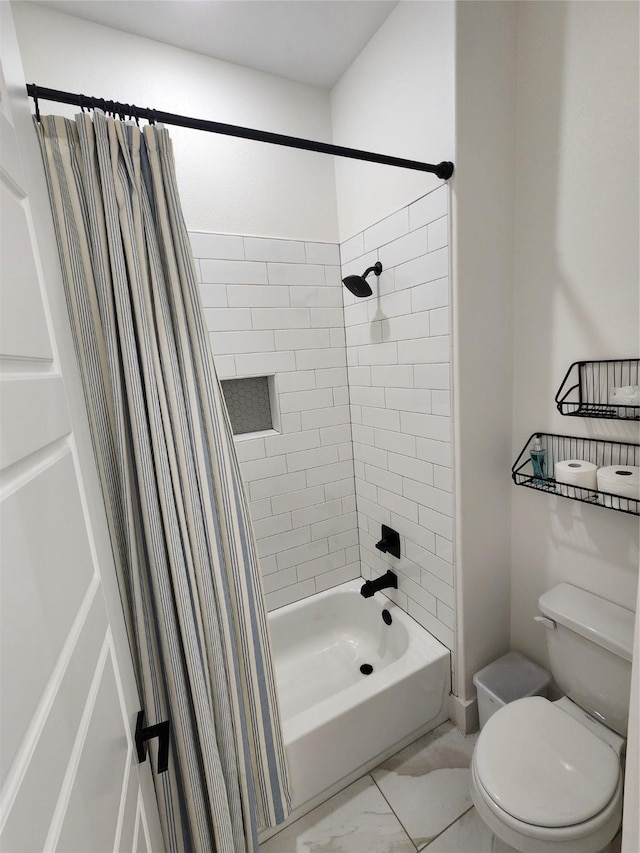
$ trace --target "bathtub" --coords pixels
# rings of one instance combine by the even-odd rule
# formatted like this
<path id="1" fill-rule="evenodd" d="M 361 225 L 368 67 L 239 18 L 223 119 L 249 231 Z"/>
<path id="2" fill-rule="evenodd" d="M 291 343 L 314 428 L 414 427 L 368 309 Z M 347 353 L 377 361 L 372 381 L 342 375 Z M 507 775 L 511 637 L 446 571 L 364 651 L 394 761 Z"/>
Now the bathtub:
<path id="1" fill-rule="evenodd" d="M 370 769 L 377 757 L 407 743 L 411 733 L 421 734 L 447 719 L 447 699 L 450 689 L 450 651 L 380 592 L 367 600 L 358 593 L 364 580 L 358 579 L 273 611 L 269 616 L 286 752 L 289 765 L 294 809 L 309 801 L 360 769 Z M 367 664 L 373 668 L 372 674 L 362 674 L 360 667 Z M 386 607 L 392 622 L 387 625 L 382 615 Z"/>

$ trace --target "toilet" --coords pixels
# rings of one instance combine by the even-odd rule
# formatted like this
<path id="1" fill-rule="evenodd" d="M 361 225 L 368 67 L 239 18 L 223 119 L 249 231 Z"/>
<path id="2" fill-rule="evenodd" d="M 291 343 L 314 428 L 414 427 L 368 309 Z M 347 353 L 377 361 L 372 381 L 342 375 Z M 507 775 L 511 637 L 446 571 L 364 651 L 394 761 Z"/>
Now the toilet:
<path id="1" fill-rule="evenodd" d="M 479 815 L 499 840 L 523 853 L 599 853 L 606 850 L 621 824 L 624 752 L 630 694 L 634 612 L 564 582 L 540 596 L 538 622 L 544 625 L 552 674 L 564 696 L 556 702 L 537 696 L 517 700 L 499 709 L 486 723 L 478 738 L 472 759 L 471 797 Z"/>

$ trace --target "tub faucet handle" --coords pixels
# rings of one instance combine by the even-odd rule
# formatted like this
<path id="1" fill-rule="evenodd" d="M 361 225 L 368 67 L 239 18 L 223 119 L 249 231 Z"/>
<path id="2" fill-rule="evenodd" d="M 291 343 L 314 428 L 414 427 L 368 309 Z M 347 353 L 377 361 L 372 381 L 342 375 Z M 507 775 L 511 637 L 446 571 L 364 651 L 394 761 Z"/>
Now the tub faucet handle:
<path id="1" fill-rule="evenodd" d="M 384 553 L 388 553 L 399 559 L 401 555 L 400 552 L 400 538 L 398 532 L 383 524 L 381 525 L 382 539 L 376 543 L 375 547 Z"/>

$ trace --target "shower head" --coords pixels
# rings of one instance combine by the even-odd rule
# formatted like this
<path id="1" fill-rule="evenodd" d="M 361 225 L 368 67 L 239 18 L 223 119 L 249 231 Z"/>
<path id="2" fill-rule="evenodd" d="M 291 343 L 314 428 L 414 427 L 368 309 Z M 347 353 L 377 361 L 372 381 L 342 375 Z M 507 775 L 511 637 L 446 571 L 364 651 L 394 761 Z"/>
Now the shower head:
<path id="1" fill-rule="evenodd" d="M 343 279 L 343 283 L 350 292 L 357 297 L 366 297 L 372 295 L 372 290 L 369 284 L 367 283 L 366 278 L 373 271 L 377 277 L 382 273 L 382 264 L 378 261 L 375 265 L 370 267 L 360 276 L 354 275 L 348 276 Z"/>

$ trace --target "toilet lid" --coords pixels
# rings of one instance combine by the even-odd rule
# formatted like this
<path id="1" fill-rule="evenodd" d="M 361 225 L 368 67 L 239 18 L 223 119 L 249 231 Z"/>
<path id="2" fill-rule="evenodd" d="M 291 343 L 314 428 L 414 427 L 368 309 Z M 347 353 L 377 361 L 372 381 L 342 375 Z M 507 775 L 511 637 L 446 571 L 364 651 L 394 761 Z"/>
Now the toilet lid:
<path id="1" fill-rule="evenodd" d="M 506 705 L 488 720 L 479 737 L 475 752 L 475 766 L 478 777 L 487 793 L 500 808 L 518 820 L 537 826 L 556 827 L 575 825 L 587 820 L 603 810 L 613 797 L 618 784 L 620 770 L 618 757 L 612 748 L 572 717 L 542 697 L 530 697 Z"/>

